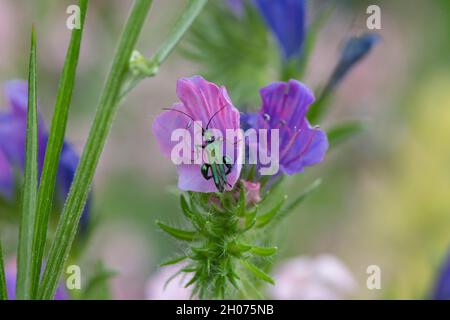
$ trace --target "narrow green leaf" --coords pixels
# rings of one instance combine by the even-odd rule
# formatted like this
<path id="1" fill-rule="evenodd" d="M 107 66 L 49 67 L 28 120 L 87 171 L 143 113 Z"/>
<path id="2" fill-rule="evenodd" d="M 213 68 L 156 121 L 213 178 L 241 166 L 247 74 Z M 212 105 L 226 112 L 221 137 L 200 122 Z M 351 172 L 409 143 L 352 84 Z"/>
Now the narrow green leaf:
<path id="1" fill-rule="evenodd" d="M 253 264 L 249 262 L 242 259 L 243 260 L 240 260 L 242 264 L 258 278 L 273 285 L 275 285 L 275 281 L 266 273 Z"/>
<path id="2" fill-rule="evenodd" d="M 8 299 L 6 282 L 5 275 L 4 264 L 2 248 L 1 241 L 0 244 L 0 300 L 6 300 Z"/>
<path id="3" fill-rule="evenodd" d="M 330 148 L 333 148 L 365 130 L 365 126 L 364 123 L 357 121 L 352 121 L 348 122 L 342 123 L 333 127 L 327 131 L 328 140 L 329 142 Z"/>
<path id="4" fill-rule="evenodd" d="M 187 218 L 190 219 L 192 216 L 192 212 L 186 199 L 184 195 L 181 195 L 180 198 L 180 204 L 182 211 Z"/>
<path id="5" fill-rule="evenodd" d="M 246 210 L 246 198 L 245 191 L 245 187 L 242 182 L 240 186 L 240 194 L 238 206 L 237 211 L 237 215 L 241 217 L 245 216 Z"/>
<path id="6" fill-rule="evenodd" d="M 160 264 L 160 267 L 171 265 L 177 264 L 178 263 L 188 258 L 186 257 L 188 256 L 180 256 L 182 257 L 178 257 L 164 262 Z"/>
<path id="7" fill-rule="evenodd" d="M 26 152 L 24 168 L 24 179 L 21 206 L 21 219 L 19 233 L 18 258 L 18 268 L 16 288 L 16 299 L 31 299 L 32 277 L 31 278 L 32 259 L 32 247 L 34 227 L 36 211 L 38 180 L 38 132 L 37 109 L 37 81 L 36 58 L 36 40 L 34 26 L 33 26 L 31 38 L 31 45 L 29 65 L 28 86 L 28 103 L 27 118 L 26 141 Z"/>
<path id="8" fill-rule="evenodd" d="M 96 168 L 106 140 L 109 133 L 118 108 L 119 96 L 128 67 L 128 62 L 151 6 L 153 0 L 136 0 L 125 26 L 113 59 L 112 65 L 101 94 L 94 120 L 89 133 L 88 138 L 78 165 L 72 185 L 60 218 L 53 242 L 49 253 L 48 262 L 45 268 L 38 296 L 42 299 L 49 299 L 53 298 L 63 271 L 64 265 L 68 258 L 73 241 L 77 231 L 78 223 L 87 200 Z"/>
<path id="9" fill-rule="evenodd" d="M 284 218 L 295 209 L 299 205 L 313 192 L 321 185 L 321 180 L 317 179 L 307 188 L 293 201 L 283 210 L 282 211 L 276 219 L 280 220 Z"/>
<path id="10" fill-rule="evenodd" d="M 228 249 L 230 253 L 234 255 L 239 257 L 243 253 L 248 251 L 251 250 L 252 247 L 253 246 L 238 242 L 233 242 L 228 245 Z"/>
<path id="11" fill-rule="evenodd" d="M 275 254 L 276 252 L 277 254 L 278 248 L 276 247 L 259 247 L 253 246 L 250 250 L 250 252 L 256 255 L 263 256 L 270 256 Z"/>
<path id="12" fill-rule="evenodd" d="M 260 215 L 256 218 L 256 226 L 257 228 L 261 228 L 265 226 L 270 222 L 272 221 L 272 220 L 279 211 L 284 204 L 288 196 L 284 196 L 273 208 L 264 214 Z"/>
<path id="13" fill-rule="evenodd" d="M 192 241 L 196 239 L 197 235 L 197 233 L 192 231 L 187 231 L 175 228 L 168 226 L 163 223 L 159 221 L 156 221 L 157 225 L 164 231 L 174 237 L 180 240 L 187 241 Z"/>
<path id="14" fill-rule="evenodd" d="M 64 139 L 73 90 L 75 84 L 76 72 L 80 49 L 81 40 L 87 8 L 88 0 L 79 0 L 81 25 L 79 29 L 73 29 L 72 34 L 60 80 L 52 121 L 48 138 L 44 163 L 39 186 L 36 219 L 34 229 L 33 251 L 32 264 L 32 277 L 33 281 L 32 296 L 36 297 L 38 288 L 43 254 L 47 237 L 48 223 L 53 201 L 55 187 L 59 161 Z"/>

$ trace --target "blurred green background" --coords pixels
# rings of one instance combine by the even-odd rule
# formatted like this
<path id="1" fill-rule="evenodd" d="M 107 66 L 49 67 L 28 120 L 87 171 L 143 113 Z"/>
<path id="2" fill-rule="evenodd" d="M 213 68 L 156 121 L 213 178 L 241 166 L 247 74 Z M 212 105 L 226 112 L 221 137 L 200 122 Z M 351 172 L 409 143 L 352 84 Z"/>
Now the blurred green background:
<path id="1" fill-rule="evenodd" d="M 450 2 L 445 0 L 407 0 L 373 1 L 310 1 L 310 18 L 314 13 L 314 8 L 324 3 L 334 3 L 335 9 L 319 36 L 304 82 L 313 89 L 319 87 L 329 75 L 338 58 L 342 42 L 350 35 L 365 31 L 366 8 L 370 4 L 378 4 L 382 11 L 382 41 L 365 60 L 354 69 L 340 87 L 330 113 L 321 125 L 325 127 L 342 119 L 364 119 L 369 125 L 365 132 L 330 152 L 324 163 L 288 180 L 287 194 L 298 194 L 301 189 L 318 176 L 324 180 L 321 187 L 284 225 L 280 259 L 298 255 L 335 254 L 347 264 L 359 282 L 358 298 L 387 298 L 392 299 L 425 298 L 430 291 L 438 268 L 450 245 L 450 42 Z M 151 123 L 160 110 L 176 101 L 175 83 L 178 78 L 199 73 L 199 66 L 186 59 L 178 49 L 162 67 L 157 77 L 142 82 L 121 107 L 95 177 L 93 219 L 96 223 L 94 234 L 79 262 L 89 270 L 100 258 L 108 268 L 120 272 L 112 281 L 114 298 L 144 298 L 145 280 L 158 269 L 158 262 L 181 248 L 155 227 L 156 218 L 177 225 L 183 224 L 174 190 L 177 177 L 175 167 L 160 155 L 151 132 Z M 40 105 L 48 125 L 70 32 L 65 26 L 66 8 L 74 1 L 38 0 L 0 0 L 0 83 L 12 79 L 26 77 L 30 28 L 32 23 L 36 23 L 38 44 Z M 81 153 L 91 122 L 101 86 L 113 54 L 113 50 L 131 2 L 122 0 L 90 0 L 76 88 L 68 129 L 68 138 Z M 148 57 L 162 41 L 187 1 L 177 0 L 155 0 L 148 20 L 140 39 L 139 50 Z M 367 265 L 378 264 L 382 271 L 382 290 L 369 291 L 365 286 Z M 4 222 L 1 231 L 7 240 L 9 254 L 14 255 L 16 229 Z M 0 105 L 5 105 L 2 92 Z"/>

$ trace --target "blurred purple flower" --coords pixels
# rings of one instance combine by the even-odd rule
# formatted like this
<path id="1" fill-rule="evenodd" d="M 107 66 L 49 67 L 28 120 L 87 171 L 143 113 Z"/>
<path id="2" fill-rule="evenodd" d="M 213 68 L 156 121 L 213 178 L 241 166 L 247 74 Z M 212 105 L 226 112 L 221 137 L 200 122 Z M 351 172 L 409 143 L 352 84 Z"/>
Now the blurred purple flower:
<path id="1" fill-rule="evenodd" d="M 187 129 L 194 140 L 199 139 L 199 137 L 194 137 L 194 126 L 193 121 L 201 121 L 202 125 L 205 129 L 211 119 L 210 125 L 208 129 L 213 129 L 220 130 L 224 138 L 227 129 L 240 129 L 240 117 L 239 112 L 233 105 L 225 88 L 207 81 L 200 76 L 194 76 L 190 78 L 182 78 L 177 81 L 177 95 L 181 102 L 175 103 L 170 110 L 166 110 L 158 116 L 156 118 L 153 123 L 153 133 L 160 147 L 162 154 L 169 159 L 171 159 L 171 152 L 178 142 L 170 140 L 172 133 L 177 129 Z M 179 176 L 178 185 L 180 189 L 185 191 L 206 192 L 214 192 L 218 190 L 212 179 L 206 180 L 201 173 L 201 165 L 192 163 L 182 163 L 177 166 Z M 232 186 L 235 184 L 239 177 L 242 165 L 242 161 L 238 160 L 242 153 L 238 149 L 239 144 L 231 141 L 225 140 L 225 154 L 230 155 L 230 150 L 234 150 L 231 155 L 234 164 L 231 171 L 227 176 L 228 183 Z M 191 155 L 184 155 L 194 159 L 196 151 L 195 140 L 191 145 Z M 201 131 L 197 127 L 196 131 Z"/>
<path id="2" fill-rule="evenodd" d="M 442 266 L 441 270 L 436 282 L 432 295 L 432 299 L 437 300 L 450 300 L 450 253 Z"/>
<path id="3" fill-rule="evenodd" d="M 28 91 L 26 81 L 14 80 L 6 83 L 5 88 L 5 92 L 9 111 L 0 114 L 0 196 L 8 200 L 12 200 L 14 193 L 13 172 L 14 168 L 23 169 L 25 158 L 26 126 L 28 99 Z M 61 199 L 64 200 L 69 190 L 79 158 L 77 154 L 69 144 L 65 143 L 62 149 L 57 179 L 57 192 Z M 38 117 L 38 141 L 39 145 L 38 160 L 39 169 L 41 172 L 43 164 L 48 135 L 43 119 L 39 112 Z M 88 216 L 89 204 L 88 204 L 83 214 L 82 221 L 86 222 Z"/>
<path id="4" fill-rule="evenodd" d="M 270 288 L 270 294 L 272 298 L 284 300 L 308 300 L 312 299 L 319 300 L 335 300 L 345 298 L 352 294 L 358 286 L 352 274 L 349 270 L 342 262 L 332 255 L 321 255 L 313 258 L 305 256 L 297 257 L 284 262 L 277 267 L 273 275 L 276 285 Z"/>
<path id="5" fill-rule="evenodd" d="M 327 86 L 328 90 L 331 90 L 337 86 L 351 69 L 355 65 L 361 60 L 370 52 L 374 45 L 378 43 L 381 39 L 379 35 L 374 33 L 365 33 L 358 37 L 353 37 L 348 40 L 345 45 L 342 51 L 340 59 L 333 73 Z"/>
<path id="6" fill-rule="evenodd" d="M 12 259 L 7 262 L 5 269 L 5 277 L 7 285 L 7 292 L 9 300 L 15 300 L 16 280 L 17 274 L 17 270 L 16 259 Z M 69 300 L 69 295 L 64 286 L 60 285 L 57 289 L 53 300 Z"/>
<path id="7" fill-rule="evenodd" d="M 8 160 L 5 155 L 1 150 L 0 153 L 0 195 L 7 199 L 8 199 L 12 198 L 13 188 L 14 190 L 13 171 Z"/>
<path id="8" fill-rule="evenodd" d="M 254 0 L 254 3 L 270 29 L 274 35 L 282 52 L 284 59 L 288 60 L 301 55 L 305 34 L 305 19 L 306 9 L 304 0 Z"/>
<path id="9" fill-rule="evenodd" d="M 246 204 L 249 205 L 254 205 L 258 203 L 262 200 L 260 193 L 260 190 L 261 186 L 259 182 L 254 182 L 243 180 L 240 181 L 245 189 Z"/>
<path id="10" fill-rule="evenodd" d="M 242 17 L 242 16 L 244 12 L 244 0 L 225 0 L 226 3 L 230 9 L 236 17 Z"/>
<path id="11" fill-rule="evenodd" d="M 262 107 L 258 113 L 249 113 L 242 116 L 243 128 L 268 129 L 279 129 L 279 159 L 280 169 L 282 173 L 289 175 L 303 172 L 304 167 L 314 165 L 322 161 L 328 148 L 328 141 L 325 133 L 317 127 L 311 127 L 306 117 L 309 106 L 314 102 L 314 96 L 310 89 L 300 82 L 296 80 L 291 80 L 288 82 L 275 82 L 261 89 L 260 93 L 262 100 Z M 268 150 L 270 153 L 270 136 L 269 134 Z"/>

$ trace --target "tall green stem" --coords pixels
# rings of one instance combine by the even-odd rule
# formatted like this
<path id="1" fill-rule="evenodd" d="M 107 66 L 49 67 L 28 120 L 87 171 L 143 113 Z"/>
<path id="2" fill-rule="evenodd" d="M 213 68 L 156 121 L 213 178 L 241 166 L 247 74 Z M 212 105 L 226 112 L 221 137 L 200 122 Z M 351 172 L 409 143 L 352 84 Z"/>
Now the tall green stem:
<path id="1" fill-rule="evenodd" d="M 152 57 L 147 62 L 148 66 L 152 73 L 148 74 L 142 74 L 132 75 L 128 81 L 124 83 L 120 96 L 122 98 L 135 87 L 143 78 L 154 76 L 158 70 L 159 66 L 164 62 L 182 38 L 206 4 L 209 0 L 190 0 L 185 9 L 177 21 L 167 38 Z"/>
<path id="2" fill-rule="evenodd" d="M 88 4 L 88 0 L 79 0 L 81 25 L 79 29 L 73 29 L 71 38 L 60 80 L 51 126 L 48 139 L 43 167 L 39 188 L 36 218 L 34 229 L 32 268 L 32 297 L 36 298 L 38 287 L 43 255 L 47 237 L 48 222 L 52 206 L 60 155 L 64 141 L 64 139 L 73 90 L 75 83 L 76 73 L 85 18 Z"/>
<path id="3" fill-rule="evenodd" d="M 136 0 L 124 29 L 113 60 L 112 66 L 101 95 L 94 120 L 75 175 L 74 180 L 63 210 L 49 254 L 48 263 L 44 272 L 38 296 L 42 299 L 51 299 L 54 295 L 60 278 L 62 274 L 64 265 L 68 258 L 77 229 L 79 220 L 87 200 L 96 168 L 107 137 L 110 131 L 118 106 L 117 99 L 126 73 L 128 69 L 128 62 L 146 18 L 153 0 Z"/>

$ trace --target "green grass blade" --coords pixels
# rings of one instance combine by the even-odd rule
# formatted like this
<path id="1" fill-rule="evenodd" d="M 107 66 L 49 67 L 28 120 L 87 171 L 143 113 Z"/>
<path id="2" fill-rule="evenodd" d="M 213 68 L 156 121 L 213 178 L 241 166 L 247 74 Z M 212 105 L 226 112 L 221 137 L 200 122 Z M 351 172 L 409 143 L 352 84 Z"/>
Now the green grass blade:
<path id="1" fill-rule="evenodd" d="M 47 237 L 48 222 L 52 206 L 59 162 L 64 139 L 73 90 L 75 84 L 76 72 L 80 49 L 82 34 L 87 8 L 88 0 L 79 0 L 81 25 L 79 29 L 73 29 L 72 34 L 60 80 L 53 116 L 48 139 L 43 169 L 39 186 L 36 219 L 34 229 L 33 251 L 32 264 L 32 277 L 33 281 L 32 296 L 36 297 L 38 288 L 43 255 Z"/>
<path id="2" fill-rule="evenodd" d="M 0 243 L 0 300 L 8 300 L 6 283 L 5 274 L 4 265 L 2 248 L 1 241 Z"/>
<path id="3" fill-rule="evenodd" d="M 89 133 L 70 191 L 61 215 L 53 242 L 50 250 L 47 264 L 42 279 L 38 294 L 40 299 L 51 299 L 54 295 L 60 278 L 63 272 L 64 265 L 68 258 L 77 229 L 79 220 L 87 200 L 96 168 L 106 140 L 111 128 L 118 106 L 118 98 L 128 67 L 129 60 L 152 3 L 152 0 L 136 0 L 134 4 L 121 36 L 113 61 L 112 66 L 101 95 L 94 120 Z"/>
<path id="4" fill-rule="evenodd" d="M 31 273 L 32 263 L 31 259 L 32 255 L 32 246 L 37 199 L 38 177 L 38 133 L 37 110 L 37 91 L 36 48 L 35 31 L 33 26 L 32 31 L 28 83 L 28 105 L 27 118 L 26 141 L 26 152 L 24 168 L 24 181 L 22 194 L 21 211 L 21 219 L 19 233 L 18 260 L 18 270 L 16 288 L 16 299 L 31 299 L 32 280 Z"/>

